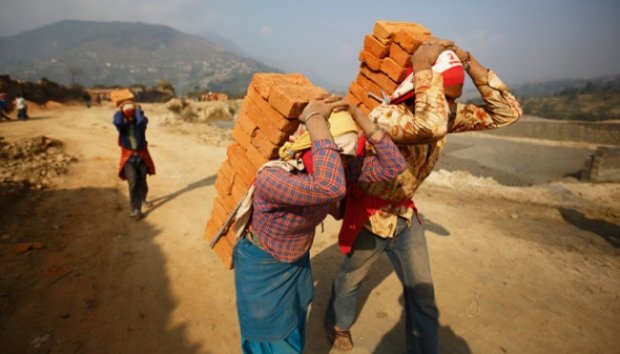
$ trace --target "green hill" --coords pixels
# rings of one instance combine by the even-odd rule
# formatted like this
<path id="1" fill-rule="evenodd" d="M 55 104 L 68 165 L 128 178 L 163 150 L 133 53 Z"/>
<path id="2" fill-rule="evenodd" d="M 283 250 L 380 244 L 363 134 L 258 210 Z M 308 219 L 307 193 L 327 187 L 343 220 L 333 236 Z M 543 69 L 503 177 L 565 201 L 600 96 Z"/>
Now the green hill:
<path id="1" fill-rule="evenodd" d="M 65 84 L 78 83 L 85 86 L 98 84 L 107 85 L 155 84 L 162 79 L 171 82 L 179 93 L 198 87 L 214 91 L 223 91 L 233 95 L 243 95 L 254 72 L 278 71 L 257 61 L 239 56 L 223 49 L 204 38 L 186 34 L 165 26 L 140 23 L 110 22 L 96 22 L 67 20 L 9 37 L 0 37 L 0 66 L 2 72 L 23 80 L 36 81 L 43 77 Z"/>

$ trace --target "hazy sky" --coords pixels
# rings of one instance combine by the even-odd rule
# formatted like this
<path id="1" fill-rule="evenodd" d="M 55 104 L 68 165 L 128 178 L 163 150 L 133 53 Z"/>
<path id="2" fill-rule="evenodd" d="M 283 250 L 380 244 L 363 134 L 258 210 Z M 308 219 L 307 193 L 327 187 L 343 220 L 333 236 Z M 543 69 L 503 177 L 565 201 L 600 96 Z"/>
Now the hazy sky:
<path id="1" fill-rule="evenodd" d="M 362 47 L 364 35 L 371 33 L 375 21 L 380 19 L 417 22 L 427 26 L 437 36 L 455 40 L 462 48 L 469 50 L 484 64 L 499 73 L 505 82 L 516 83 L 562 78 L 587 77 L 620 73 L 620 0 L 469 0 L 420 1 L 374 0 L 297 1 L 293 0 L 202 0 L 0 0 L 0 36 L 8 36 L 65 19 L 142 22 L 167 25 L 190 34 L 212 31 L 230 39 L 246 52 L 257 58 L 266 58 L 285 64 L 296 71 L 317 73 L 326 80 L 345 86 L 354 78 L 358 70 L 358 54 Z"/>

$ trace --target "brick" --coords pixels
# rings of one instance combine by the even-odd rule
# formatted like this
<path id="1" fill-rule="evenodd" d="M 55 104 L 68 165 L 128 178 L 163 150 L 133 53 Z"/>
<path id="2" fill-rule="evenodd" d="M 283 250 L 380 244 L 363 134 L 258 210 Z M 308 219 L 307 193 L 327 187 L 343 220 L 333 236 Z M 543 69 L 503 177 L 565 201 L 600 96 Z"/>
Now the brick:
<path id="1" fill-rule="evenodd" d="M 278 152 L 279 146 L 274 144 L 259 130 L 252 140 L 252 144 L 260 151 L 261 155 L 269 159 L 273 159 L 278 157 Z"/>
<path id="2" fill-rule="evenodd" d="M 222 203 L 227 214 L 235 208 L 237 204 L 231 195 L 220 195 L 221 203 Z"/>
<path id="3" fill-rule="evenodd" d="M 430 38 L 430 33 L 420 33 L 408 31 L 401 31 L 394 34 L 394 42 L 398 44 L 405 51 L 410 54 L 413 54 L 415 51 L 422 43 Z"/>
<path id="4" fill-rule="evenodd" d="M 258 107 L 263 114 L 261 117 L 257 117 L 258 121 L 262 119 L 269 125 L 274 127 L 278 130 L 286 132 L 291 132 L 295 130 L 298 124 L 298 121 L 293 119 L 288 119 L 285 117 L 273 107 L 269 103 L 268 101 L 264 100 L 256 90 L 252 89 L 248 89 L 247 97 Z"/>
<path id="5" fill-rule="evenodd" d="M 371 92 L 379 97 L 382 97 L 382 89 L 375 83 L 360 73 L 359 73 L 356 79 L 356 81 L 365 91 L 370 92 Z M 379 101 L 373 98 L 377 103 L 381 103 Z M 387 91 L 386 94 L 388 94 Z"/>
<path id="6" fill-rule="evenodd" d="M 279 130 L 272 125 L 269 120 L 258 107 L 251 98 L 250 96 L 246 96 L 244 100 L 244 107 L 246 110 L 246 114 L 253 118 L 257 125 L 259 129 L 273 144 L 278 145 L 282 142 L 290 135 Z M 255 131 L 255 136 L 257 133 Z"/>
<path id="7" fill-rule="evenodd" d="M 351 92 L 360 102 L 369 107 L 373 105 L 375 100 L 373 98 L 369 97 L 367 91 L 363 88 L 358 84 L 358 83 L 354 82 L 349 86 L 349 92 Z"/>
<path id="8" fill-rule="evenodd" d="M 242 130 L 249 136 L 253 137 L 258 127 L 255 121 L 247 114 L 245 108 L 244 110 L 242 105 L 242 108 L 239 113 L 238 119 L 236 125 L 239 125 Z"/>
<path id="9" fill-rule="evenodd" d="M 263 98 L 268 100 L 272 87 L 282 85 L 313 86 L 310 80 L 301 74 L 291 74 L 269 73 L 258 73 L 253 76 L 250 87 L 258 91 Z"/>
<path id="10" fill-rule="evenodd" d="M 248 146 L 251 146 L 252 137 L 247 135 L 241 128 L 239 124 L 236 124 L 232 131 L 232 136 L 234 140 L 242 146 L 247 149 Z"/>
<path id="11" fill-rule="evenodd" d="M 322 94 L 326 94 L 328 92 L 320 87 L 288 86 L 277 86 L 272 88 L 268 101 L 273 107 L 285 116 L 289 118 L 299 117 L 309 100 L 313 99 Z"/>
<path id="12" fill-rule="evenodd" d="M 220 222 L 220 226 L 224 221 L 227 217 L 229 212 L 231 212 L 224 207 L 220 198 L 216 198 L 213 203 L 212 207 L 211 218 L 212 219 L 217 222 Z"/>
<path id="13" fill-rule="evenodd" d="M 400 31 L 403 31 L 429 35 L 432 33 L 427 28 L 419 24 L 410 22 L 384 21 L 377 21 L 373 29 L 373 34 L 376 38 L 380 40 L 384 40 L 393 38 L 396 33 Z"/>
<path id="14" fill-rule="evenodd" d="M 257 169 L 251 161 L 250 161 L 246 155 L 246 151 L 238 144 L 234 144 L 229 146 L 227 154 L 229 162 L 238 175 L 247 180 L 252 180 L 255 176 Z"/>
<path id="15" fill-rule="evenodd" d="M 359 55 L 359 58 L 360 62 L 364 63 L 370 68 L 377 71 L 381 69 L 382 60 L 376 57 L 368 51 L 362 50 Z"/>
<path id="16" fill-rule="evenodd" d="M 218 174 L 218 176 L 214 184 L 216 190 L 219 195 L 229 195 L 232 187 L 232 184 L 233 180 L 226 178 L 221 178 L 224 177 Z"/>
<path id="17" fill-rule="evenodd" d="M 362 74 L 375 83 L 383 90 L 388 94 L 391 94 L 397 87 L 399 85 L 384 74 L 380 72 L 373 71 L 364 65 L 362 65 L 360 70 Z"/>
<path id="18" fill-rule="evenodd" d="M 246 194 L 249 189 L 241 185 L 241 183 L 236 183 L 233 187 L 231 192 L 231 196 L 232 196 L 234 200 L 238 201 L 242 199 Z"/>
<path id="19" fill-rule="evenodd" d="M 228 179 L 232 180 L 235 174 L 230 164 L 226 159 L 221 165 L 219 170 L 218 173 L 218 177 L 220 173 L 227 177 Z"/>
<path id="20" fill-rule="evenodd" d="M 235 179 L 234 177 L 233 185 L 237 185 L 238 184 L 242 186 L 248 190 L 251 185 L 252 181 L 251 179 L 244 178 L 243 176 L 236 174 L 235 175 Z"/>
<path id="21" fill-rule="evenodd" d="M 399 65 L 403 67 L 407 67 L 411 66 L 411 54 L 406 51 L 399 45 L 395 43 L 392 43 L 389 48 L 389 57 L 393 60 Z"/>
<path id="22" fill-rule="evenodd" d="M 230 233 L 234 234 L 233 228 L 231 227 L 226 235 L 222 236 L 214 246 L 213 250 L 220 259 L 224 265 L 228 269 L 232 269 L 233 267 L 232 252 L 233 254 L 233 247 L 231 244 L 231 238 L 234 240 L 234 235 L 232 238 Z"/>
<path id="23" fill-rule="evenodd" d="M 354 106 L 358 106 L 361 102 L 349 91 L 347 91 L 346 95 L 345 93 L 345 98 L 348 103 Z"/>
<path id="24" fill-rule="evenodd" d="M 205 238 L 209 241 L 211 241 L 221 228 L 223 224 L 223 222 L 220 223 L 213 218 L 211 218 L 207 223 L 205 228 L 204 233 Z"/>
<path id="25" fill-rule="evenodd" d="M 250 143 L 248 147 L 246 149 L 246 155 L 251 162 L 253 163 L 257 170 L 261 168 L 267 161 L 268 163 L 269 159 L 263 156 L 259 150 L 252 144 Z"/>
<path id="26" fill-rule="evenodd" d="M 385 73 L 389 78 L 398 83 L 405 79 L 406 75 L 406 68 L 399 65 L 392 59 L 388 57 L 388 58 L 384 59 L 381 67 L 381 71 Z"/>
<path id="27" fill-rule="evenodd" d="M 389 46 L 384 44 L 375 37 L 370 35 L 366 35 L 364 39 L 364 50 L 370 53 L 376 57 L 376 58 L 381 59 L 387 56 L 389 52 Z"/>

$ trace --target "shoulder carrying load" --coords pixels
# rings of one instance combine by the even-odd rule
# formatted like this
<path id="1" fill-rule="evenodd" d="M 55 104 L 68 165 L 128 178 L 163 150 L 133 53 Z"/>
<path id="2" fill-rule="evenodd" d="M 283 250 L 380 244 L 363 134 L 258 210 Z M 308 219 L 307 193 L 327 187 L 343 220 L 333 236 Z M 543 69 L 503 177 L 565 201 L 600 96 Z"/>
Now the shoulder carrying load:
<path id="1" fill-rule="evenodd" d="M 227 268 L 233 268 L 232 256 L 233 248 L 237 238 L 237 230 L 232 222 L 236 213 L 250 188 L 257 172 L 264 164 L 279 157 L 279 149 L 297 129 L 299 124 L 297 117 L 303 110 L 309 101 L 328 92 L 323 89 L 315 86 L 301 74 L 256 73 L 249 86 L 232 133 L 233 141 L 227 148 L 227 158 L 220 167 L 214 184 L 216 191 L 216 198 L 212 201 L 211 214 L 207 222 L 204 233 L 206 240 L 210 242 L 213 250 Z"/>
<path id="2" fill-rule="evenodd" d="M 123 90 L 118 90 L 110 92 L 110 98 L 113 103 L 118 107 L 123 102 L 129 100 L 134 100 L 135 98 L 134 94 L 128 89 L 121 89 Z"/>

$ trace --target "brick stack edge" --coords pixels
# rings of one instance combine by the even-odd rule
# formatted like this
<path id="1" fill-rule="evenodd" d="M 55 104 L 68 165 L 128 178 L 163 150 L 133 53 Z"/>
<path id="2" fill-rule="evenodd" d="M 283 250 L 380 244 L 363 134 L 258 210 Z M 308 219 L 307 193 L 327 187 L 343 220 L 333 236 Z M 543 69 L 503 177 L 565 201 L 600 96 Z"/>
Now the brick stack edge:
<path id="1" fill-rule="evenodd" d="M 381 90 L 388 95 L 392 93 L 398 85 L 406 76 L 407 68 L 411 66 L 410 57 L 423 42 L 431 37 L 431 31 L 419 24 L 407 22 L 376 21 L 372 34 L 365 36 L 363 48 L 359 55 L 360 69 L 355 81 L 350 84 L 346 97 L 348 102 L 359 107 L 367 114 L 381 103 L 367 94 L 371 92 L 382 98 Z"/>
<path id="2" fill-rule="evenodd" d="M 216 197 L 212 205 L 212 211 L 204 232 L 205 238 L 210 242 L 221 228 L 228 216 L 249 189 L 258 170 L 265 162 L 278 157 L 278 149 L 298 127 L 297 117 L 310 99 L 327 92 L 323 89 L 315 86 L 301 74 L 256 73 L 249 86 L 232 133 L 234 141 L 227 149 L 227 158 L 220 167 L 215 181 Z M 227 268 L 232 268 L 232 251 L 236 238 L 236 230 L 231 226 L 226 234 L 216 243 L 214 250 Z"/>

